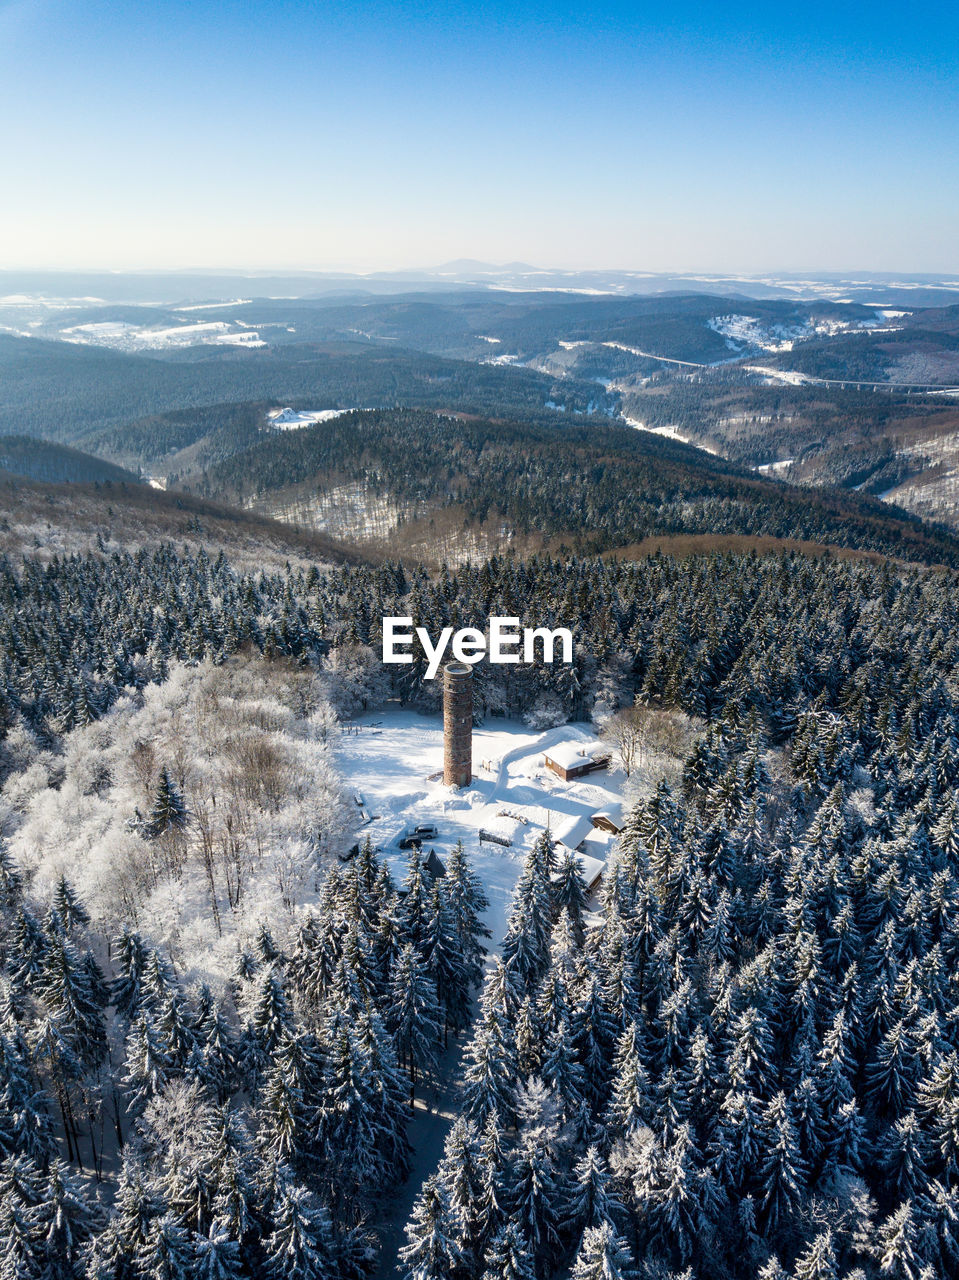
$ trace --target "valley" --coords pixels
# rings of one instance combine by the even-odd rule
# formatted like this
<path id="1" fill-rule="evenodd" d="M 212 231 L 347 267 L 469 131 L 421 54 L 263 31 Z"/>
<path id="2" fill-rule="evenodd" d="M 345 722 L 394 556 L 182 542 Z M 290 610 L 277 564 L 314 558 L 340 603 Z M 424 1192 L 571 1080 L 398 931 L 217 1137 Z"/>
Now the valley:
<path id="1" fill-rule="evenodd" d="M 706 451 L 756 475 L 805 487 L 865 494 L 940 524 L 959 526 L 951 434 L 959 403 L 959 304 L 941 305 L 949 293 L 916 286 L 907 299 L 893 282 L 856 295 L 798 283 L 789 299 L 753 282 L 749 298 L 695 293 L 634 296 L 566 291 L 505 291 L 492 285 L 436 283 L 428 291 L 375 296 L 255 297 L 252 290 L 216 300 L 152 304 L 7 303 L 0 316 L 32 316 L 15 330 L 32 337 L 0 336 L 1 430 L 60 442 L 176 489 L 219 495 L 299 527 L 386 542 L 399 530 L 398 491 L 390 495 L 368 473 L 313 483 L 302 477 L 269 496 L 230 489 L 230 461 L 249 452 L 263 460 L 263 431 L 330 421 L 358 406 L 443 412 L 461 421 L 512 423 L 516 441 L 550 428 L 561 442 L 575 421 L 595 427 L 607 448 L 615 421 Z M 530 545 L 513 520 L 466 511 L 459 547 L 446 531 L 440 556 L 488 553 L 497 547 Z M 409 509 L 408 524 L 447 518 L 452 495 Z M 759 533 L 842 542 L 834 533 L 806 528 L 756 528 Z M 655 533 L 696 532 L 686 517 L 680 525 L 624 529 L 627 543 Z M 53 375 L 63 392 L 61 404 L 40 392 Z M 422 555 L 424 541 L 411 533 L 410 546 Z M 702 464 L 689 452 L 685 463 L 694 470 Z M 557 545 L 550 530 L 540 545 Z"/>

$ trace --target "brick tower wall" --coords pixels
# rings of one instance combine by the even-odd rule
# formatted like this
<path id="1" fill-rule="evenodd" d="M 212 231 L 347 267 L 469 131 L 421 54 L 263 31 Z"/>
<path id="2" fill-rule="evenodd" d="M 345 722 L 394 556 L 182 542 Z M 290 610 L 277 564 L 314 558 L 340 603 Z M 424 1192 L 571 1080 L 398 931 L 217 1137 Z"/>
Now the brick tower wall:
<path id="1" fill-rule="evenodd" d="M 460 788 L 469 785 L 472 780 L 472 668 L 464 663 L 449 663 L 443 668 L 444 691 L 443 696 L 444 718 L 444 784 Z"/>

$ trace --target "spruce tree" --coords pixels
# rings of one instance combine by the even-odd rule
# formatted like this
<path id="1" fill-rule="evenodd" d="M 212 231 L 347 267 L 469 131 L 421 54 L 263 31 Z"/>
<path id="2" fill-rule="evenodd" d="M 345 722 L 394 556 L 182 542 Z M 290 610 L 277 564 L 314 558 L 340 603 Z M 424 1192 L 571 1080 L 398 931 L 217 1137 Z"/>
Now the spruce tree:
<path id="1" fill-rule="evenodd" d="M 145 833 L 151 838 L 159 837 L 167 832 L 178 833 L 183 831 L 187 825 L 188 815 L 186 804 L 182 794 L 173 781 L 168 768 L 164 766 L 161 770 L 159 780 L 155 791 L 151 808 L 145 827 Z"/>
<path id="2" fill-rule="evenodd" d="M 434 1176 L 427 1179 L 414 1207 L 406 1232 L 408 1243 L 400 1249 L 399 1256 L 406 1280 L 455 1280 L 464 1256 L 456 1240 L 456 1223 L 445 1192 Z"/>
<path id="3" fill-rule="evenodd" d="M 570 1273 L 570 1280 L 632 1280 L 636 1273 L 632 1257 L 626 1240 L 617 1234 L 611 1223 L 607 1221 L 599 1226 L 586 1228 Z"/>
<path id="4" fill-rule="evenodd" d="M 412 1102 L 418 1078 L 435 1070 L 436 1062 L 435 1048 L 440 1034 L 439 1007 L 434 983 L 421 957 L 410 942 L 403 947 L 391 984 L 391 1003 L 388 1013 L 388 1025 L 393 1035 L 400 1064 L 407 1069 L 410 1079 L 410 1098 Z"/>
<path id="5" fill-rule="evenodd" d="M 334 1233 L 328 1212 L 302 1186 L 289 1183 L 283 1185 L 274 1214 L 275 1229 L 263 1241 L 267 1273 L 274 1280 L 323 1280 L 336 1273 Z"/>
<path id="6" fill-rule="evenodd" d="M 535 1280 L 536 1276 L 532 1255 L 519 1225 L 511 1220 L 495 1235 L 488 1250 L 485 1269 L 482 1275 L 482 1280 Z"/>

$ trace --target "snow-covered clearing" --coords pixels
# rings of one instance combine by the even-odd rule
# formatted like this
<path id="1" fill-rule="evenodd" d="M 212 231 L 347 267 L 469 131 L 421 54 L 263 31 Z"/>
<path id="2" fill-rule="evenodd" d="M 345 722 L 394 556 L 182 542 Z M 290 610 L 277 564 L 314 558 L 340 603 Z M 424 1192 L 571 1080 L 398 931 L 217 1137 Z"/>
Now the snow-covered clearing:
<path id="1" fill-rule="evenodd" d="M 245 326 L 241 329 L 231 327 L 230 322 L 219 321 L 201 321 L 159 328 L 119 321 L 110 321 L 87 323 L 65 328 L 59 333 L 62 339 L 71 343 L 100 346 L 127 352 L 172 349 L 202 345 L 226 344 L 247 347 L 263 347 L 267 345 L 258 331 Z"/>
<path id="2" fill-rule="evenodd" d="M 205 310 L 218 310 L 225 307 L 231 307 L 251 304 L 253 299 L 247 298 L 238 298 L 225 301 L 202 303 L 178 306 L 173 309 L 179 312 L 191 312 Z"/>
<path id="3" fill-rule="evenodd" d="M 671 424 L 663 426 L 651 427 L 637 419 L 622 414 L 621 420 L 627 425 L 637 430 L 655 434 L 684 443 L 690 443 L 690 438 L 680 433 L 677 427 Z"/>
<path id="4" fill-rule="evenodd" d="M 441 717 L 392 710 L 359 718 L 343 735 L 337 749 L 337 765 L 370 820 L 357 830 L 359 840 L 369 834 L 399 881 L 405 873 L 407 856 L 397 845 L 407 826 L 433 821 L 441 834 L 431 845 L 442 859 L 460 838 L 485 887 L 491 903 L 488 921 L 497 948 L 504 932 L 509 903 L 525 857 L 537 837 L 548 827 L 554 833 L 571 818 L 589 819 L 593 813 L 621 810 L 624 774 L 612 769 L 566 783 L 547 769 L 542 758 L 548 747 L 571 741 L 595 743 L 595 734 L 587 724 L 569 724 L 538 733 L 517 722 L 495 721 L 473 730 L 474 782 L 459 792 L 442 785 L 443 733 Z M 615 838 L 594 830 L 580 852 L 604 863 Z M 479 842 L 480 829 L 511 840 L 511 848 Z"/>
<path id="5" fill-rule="evenodd" d="M 288 406 L 281 409 L 270 411 L 267 416 L 269 420 L 268 430 L 296 430 L 315 425 L 322 422 L 330 421 L 358 410 L 354 408 L 314 410 L 294 410 Z"/>
<path id="6" fill-rule="evenodd" d="M 525 362 L 521 360 L 520 354 L 512 353 L 504 353 L 480 361 L 481 364 L 490 365 L 507 365 L 523 367 Z"/>
<path id="7" fill-rule="evenodd" d="M 763 473 L 784 471 L 795 462 L 795 458 L 787 458 L 771 463 L 758 465 L 755 469 L 758 472 Z"/>
<path id="8" fill-rule="evenodd" d="M 795 386 L 819 382 L 819 380 L 796 371 L 784 370 L 768 366 L 758 365 L 745 365 L 744 370 L 761 375 L 769 382 L 780 382 Z"/>
<path id="9" fill-rule="evenodd" d="M 265 347 L 267 344 L 255 330 L 241 332 L 231 332 L 218 336 L 214 341 L 220 344 L 236 345 L 248 348 L 256 348 Z"/>
<path id="10" fill-rule="evenodd" d="M 720 456 L 719 451 L 707 443 L 692 442 L 692 438 L 681 433 L 675 425 L 671 424 L 654 427 L 649 426 L 638 419 L 622 414 L 618 420 L 636 430 L 658 435 L 681 443 L 688 444 L 714 456 Z"/>
<path id="11" fill-rule="evenodd" d="M 850 322 L 844 320 L 823 318 L 803 320 L 797 323 L 765 322 L 758 318 L 743 314 L 727 314 L 715 317 L 707 322 L 708 327 L 726 339 L 727 346 L 732 350 L 737 351 L 746 346 L 773 352 L 792 350 L 796 342 L 816 336 L 834 336 L 840 333 L 860 331 L 865 328 L 873 328 L 877 321 Z"/>

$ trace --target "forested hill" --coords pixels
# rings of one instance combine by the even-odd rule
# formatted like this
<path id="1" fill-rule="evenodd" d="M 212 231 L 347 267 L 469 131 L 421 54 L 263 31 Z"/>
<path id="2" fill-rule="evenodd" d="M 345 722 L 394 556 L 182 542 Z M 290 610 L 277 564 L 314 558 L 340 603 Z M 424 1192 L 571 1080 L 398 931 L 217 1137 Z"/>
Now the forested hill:
<path id="1" fill-rule="evenodd" d="M 137 483 L 138 477 L 130 471 L 72 448 L 23 436 L 1 436 L 0 441 L 0 470 L 36 480 L 54 482 L 95 483 L 104 481 Z"/>
<path id="2" fill-rule="evenodd" d="M 563 428 L 468 420 L 412 411 L 377 411 L 351 414 L 316 427 L 275 436 L 210 468 L 198 487 L 202 492 L 278 515 L 287 508 L 309 511 L 311 494 L 335 494 L 343 483 L 358 484 L 368 500 L 387 496 L 403 514 L 403 522 L 428 519 L 446 508 L 461 514 L 465 526 L 505 525 L 523 540 L 534 536 L 584 552 L 597 552 L 642 541 L 652 535 L 697 534 L 771 536 L 859 548 L 921 562 L 959 563 L 957 536 L 860 495 L 836 490 L 800 491 L 670 439 L 612 424 L 569 425 Z"/>
<path id="3" fill-rule="evenodd" d="M 532 370 L 460 361 L 394 347 L 341 343 L 329 345 L 301 344 L 247 351 L 226 347 L 199 347 L 169 358 L 127 354 L 67 343 L 18 338 L 0 333 L 0 371 L 4 392 L 0 415 L 0 430 L 76 443 L 103 430 L 152 415 L 213 405 L 273 399 L 285 403 L 305 400 L 314 409 L 379 405 L 419 405 L 545 421 L 559 416 L 548 404 L 564 405 L 569 413 L 608 410 L 615 401 L 596 383 L 556 378 Z M 122 442 L 110 437 L 115 453 L 124 453 Z M 182 436 L 171 447 L 182 447 Z"/>
<path id="4" fill-rule="evenodd" d="M 46 564 L 50 559 L 95 551 L 101 554 L 154 550 L 173 543 L 185 555 L 203 553 L 215 558 L 222 553 L 239 573 L 252 567 L 269 571 L 289 565 L 322 565 L 345 562 L 368 561 L 372 558 L 319 532 L 299 530 L 249 511 L 227 506 L 192 495 L 165 491 L 144 484 L 104 480 L 86 484 L 38 482 L 11 474 L 0 477 L 0 554 L 17 561 L 24 554 Z"/>

